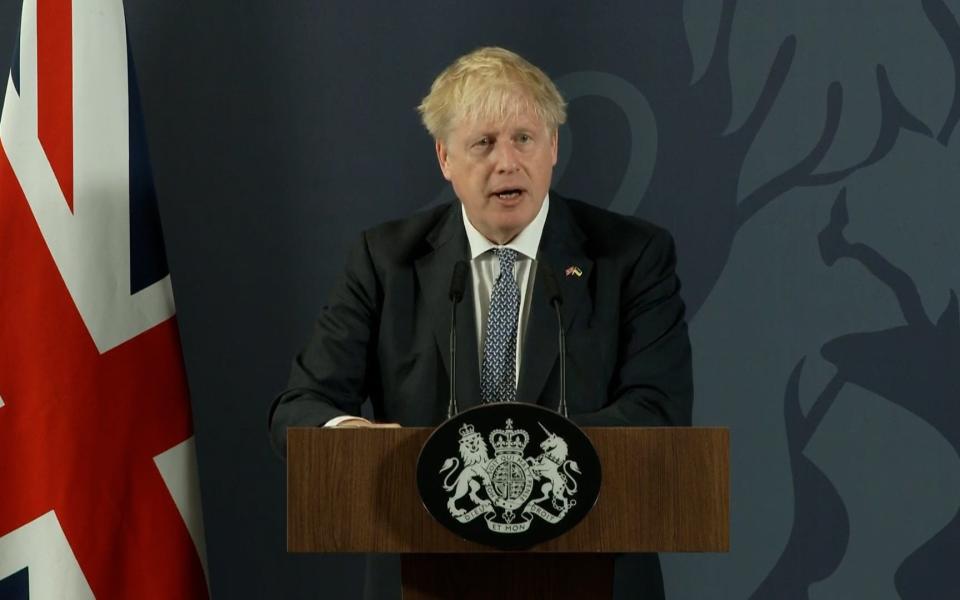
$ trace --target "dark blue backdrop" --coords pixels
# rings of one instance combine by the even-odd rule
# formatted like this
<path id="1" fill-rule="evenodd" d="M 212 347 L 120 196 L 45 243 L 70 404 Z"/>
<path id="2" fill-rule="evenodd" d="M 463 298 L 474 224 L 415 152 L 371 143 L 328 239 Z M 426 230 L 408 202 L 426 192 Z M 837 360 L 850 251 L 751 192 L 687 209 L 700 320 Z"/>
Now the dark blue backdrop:
<path id="1" fill-rule="evenodd" d="M 956 140 L 960 2 L 937 0 L 855 0 L 558 2 L 155 1 L 127 0 L 127 10 L 194 402 L 211 582 L 217 597 L 311 597 L 332 584 L 331 597 L 349 597 L 358 590 L 362 564 L 357 557 L 288 556 L 284 553 L 283 466 L 270 452 L 265 431 L 267 409 L 343 261 L 346 244 L 363 228 L 452 197 L 436 167 L 430 141 L 413 111 L 435 74 L 453 58 L 480 45 L 501 44 L 521 53 L 553 75 L 570 101 L 570 122 L 561 132 L 556 187 L 565 194 L 661 223 L 676 235 L 695 352 L 696 422 L 732 428 L 732 551 L 727 555 L 663 557 L 668 594 L 675 599 L 909 598 L 960 597 L 955 565 L 960 552 L 960 384 L 960 322 L 954 289 L 960 284 L 960 173 Z M 2 41 L 12 48 L 20 2 L 3 1 Z"/>

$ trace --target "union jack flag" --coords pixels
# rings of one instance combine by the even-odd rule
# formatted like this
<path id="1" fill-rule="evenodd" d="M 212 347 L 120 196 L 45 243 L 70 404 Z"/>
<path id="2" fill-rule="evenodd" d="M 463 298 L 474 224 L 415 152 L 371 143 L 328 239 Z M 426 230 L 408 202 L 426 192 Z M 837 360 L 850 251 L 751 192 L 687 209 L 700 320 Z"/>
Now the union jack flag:
<path id="1" fill-rule="evenodd" d="M 0 598 L 199 598 L 207 596 L 204 542 L 190 410 L 156 201 L 147 155 L 137 89 L 127 44 L 122 0 L 24 0 L 19 34 L 0 118 Z"/>

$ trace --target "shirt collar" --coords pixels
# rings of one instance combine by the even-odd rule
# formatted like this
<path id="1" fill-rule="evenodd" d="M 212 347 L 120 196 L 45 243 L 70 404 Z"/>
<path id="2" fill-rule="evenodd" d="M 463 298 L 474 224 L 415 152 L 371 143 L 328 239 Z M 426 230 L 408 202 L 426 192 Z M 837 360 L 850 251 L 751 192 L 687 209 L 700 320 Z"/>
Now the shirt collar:
<path id="1" fill-rule="evenodd" d="M 470 247 L 472 261 L 492 249 L 500 247 L 509 248 L 531 259 L 535 259 L 543 231 L 549 207 L 549 194 L 547 194 L 539 212 L 533 220 L 512 240 L 504 246 L 498 246 L 487 239 L 475 228 L 468 218 L 465 209 L 461 203 L 461 208 L 464 226 Z"/>

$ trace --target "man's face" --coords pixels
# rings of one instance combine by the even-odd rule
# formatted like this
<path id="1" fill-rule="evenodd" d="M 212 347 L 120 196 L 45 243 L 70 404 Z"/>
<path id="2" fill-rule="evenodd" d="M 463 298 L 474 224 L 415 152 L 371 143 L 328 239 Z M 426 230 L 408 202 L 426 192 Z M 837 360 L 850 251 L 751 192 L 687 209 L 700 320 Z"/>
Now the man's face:
<path id="1" fill-rule="evenodd" d="M 508 243 L 536 217 L 548 192 L 553 168 L 557 161 L 557 133 L 548 129 L 532 109 L 524 109 L 502 120 L 461 122 L 450 132 L 445 140 L 436 141 L 436 150 L 442 173 L 452 184 L 456 194 L 464 206 L 467 216 L 476 229 L 491 241 L 500 244 Z"/>

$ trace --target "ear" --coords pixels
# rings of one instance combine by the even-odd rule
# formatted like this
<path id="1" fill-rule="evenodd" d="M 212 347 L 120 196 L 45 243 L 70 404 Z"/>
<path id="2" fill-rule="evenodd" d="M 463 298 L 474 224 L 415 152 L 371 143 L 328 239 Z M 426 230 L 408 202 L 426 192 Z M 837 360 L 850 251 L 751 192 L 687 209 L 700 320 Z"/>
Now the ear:
<path id="1" fill-rule="evenodd" d="M 437 157 L 441 172 L 446 180 L 451 181 L 451 176 L 448 152 L 445 142 L 443 140 L 437 139 L 435 143 L 435 148 Z"/>
<path id="2" fill-rule="evenodd" d="M 551 139 L 552 166 L 556 166 L 558 158 L 558 133 L 559 127 L 552 132 Z"/>

